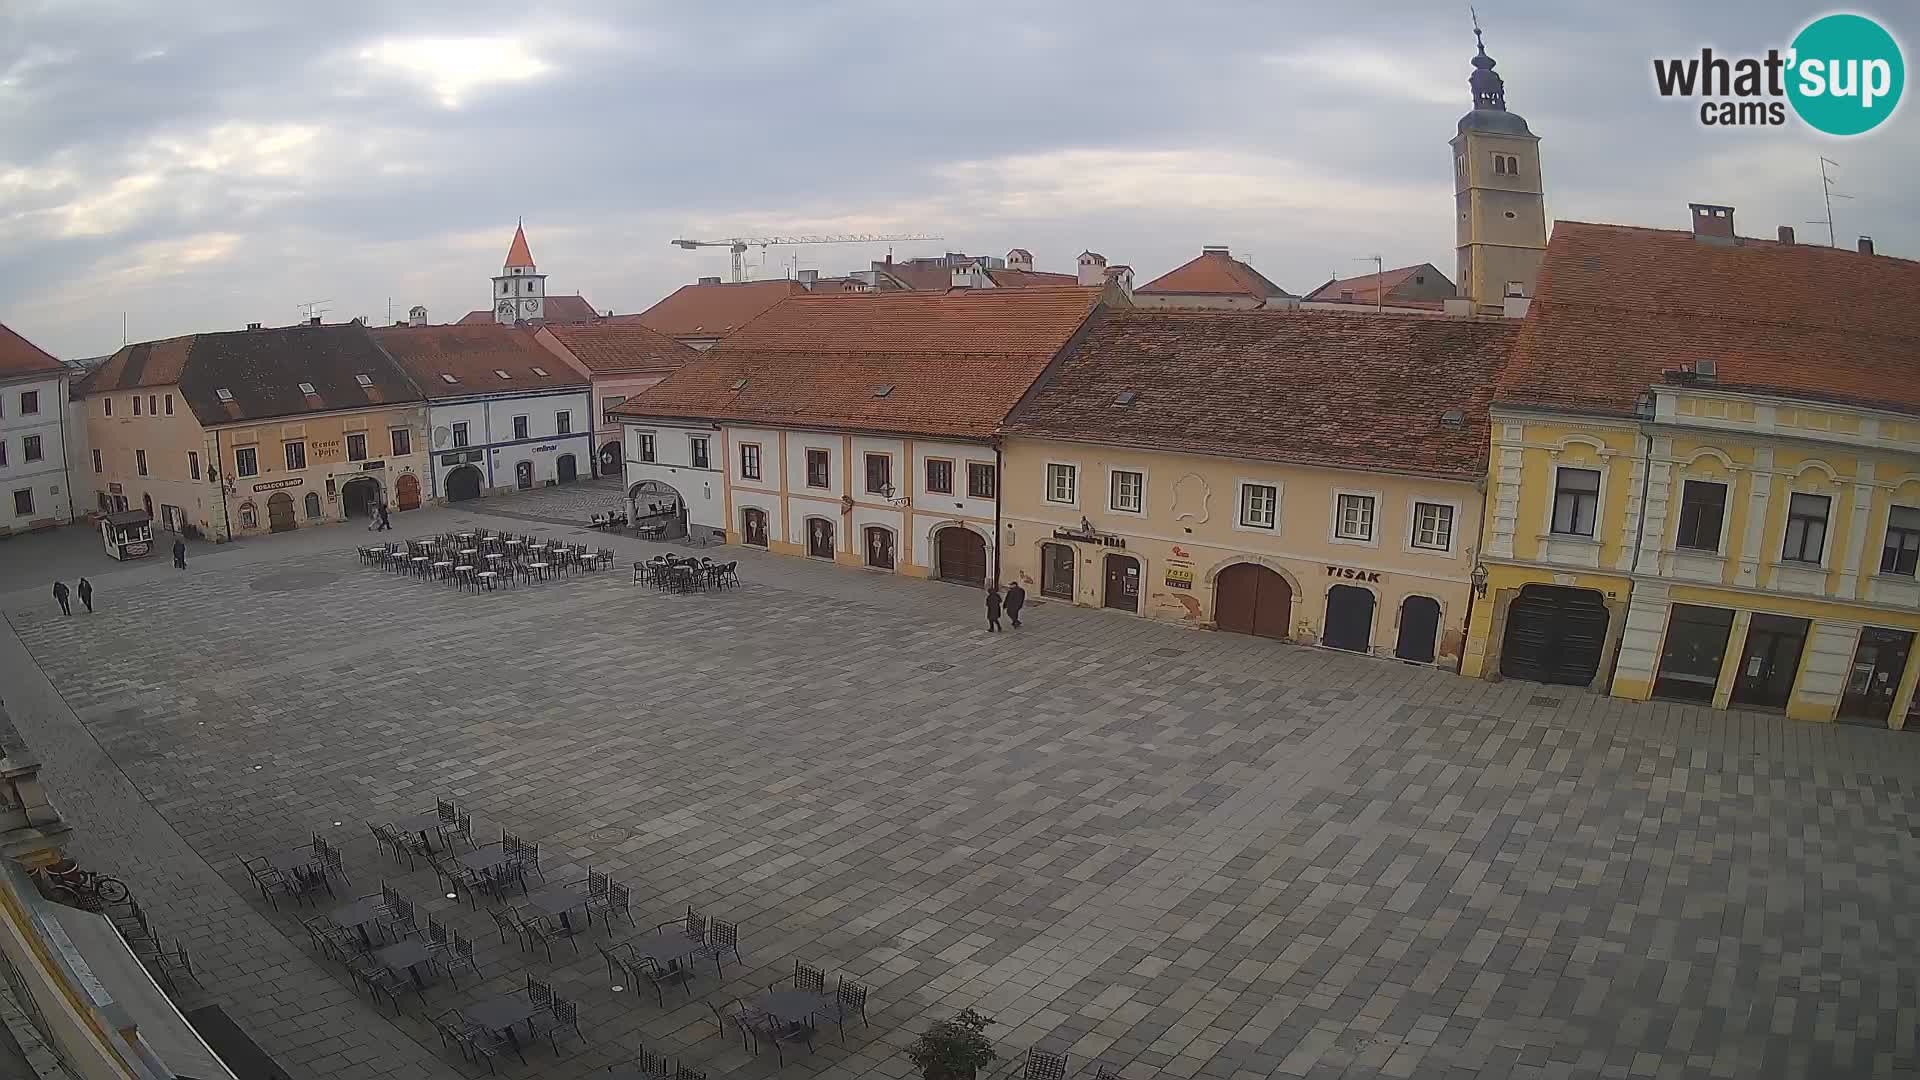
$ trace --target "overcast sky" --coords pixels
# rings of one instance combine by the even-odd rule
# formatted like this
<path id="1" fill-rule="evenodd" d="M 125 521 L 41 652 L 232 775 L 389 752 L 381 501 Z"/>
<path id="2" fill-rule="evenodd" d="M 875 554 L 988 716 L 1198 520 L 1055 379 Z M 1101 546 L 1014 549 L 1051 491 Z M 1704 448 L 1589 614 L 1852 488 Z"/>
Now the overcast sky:
<path id="1" fill-rule="evenodd" d="M 63 358 L 105 353 L 130 340 L 297 320 L 302 302 L 326 299 L 330 321 L 426 304 L 437 323 L 485 305 L 518 216 L 552 294 L 581 292 L 600 310 L 639 311 L 695 276 L 726 273 L 726 253 L 673 249 L 668 240 L 759 233 L 926 232 L 946 241 L 896 245 L 896 256 L 1031 248 L 1041 269 L 1068 271 L 1083 247 L 1132 265 L 1141 284 L 1213 244 L 1224 244 L 1294 292 L 1367 269 L 1375 252 L 1390 266 L 1428 261 L 1453 272 L 1449 137 L 1467 107 L 1472 39 L 1465 4 L 1385 0 L 1342 7 L 1271 0 L 1236 3 L 1027 2 L 443 3 L 0 0 L 0 297 L 0 319 Z M 1871 137 L 1826 140 L 1803 127 L 1704 130 L 1694 107 L 1653 95 L 1651 56 L 1778 47 L 1825 5 L 1766 0 L 1483 1 L 1478 9 L 1513 108 L 1541 135 L 1550 217 L 1684 227 L 1688 200 L 1734 203 L 1741 232 L 1769 236 L 1783 222 L 1824 239 L 1817 156 L 1838 159 L 1840 242 L 1870 232 L 1883 253 L 1920 257 L 1920 127 L 1912 102 Z M 773 248 L 758 276 L 861 268 L 884 248 Z M 1914 55 L 1920 22 L 1910 6 L 1858 7 L 1884 20 Z"/>

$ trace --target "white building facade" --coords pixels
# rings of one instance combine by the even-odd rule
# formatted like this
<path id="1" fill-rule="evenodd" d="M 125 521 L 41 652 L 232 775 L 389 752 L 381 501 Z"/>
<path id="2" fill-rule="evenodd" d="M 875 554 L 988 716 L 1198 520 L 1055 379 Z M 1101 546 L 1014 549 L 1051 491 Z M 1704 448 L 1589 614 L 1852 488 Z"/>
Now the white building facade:
<path id="1" fill-rule="evenodd" d="M 68 372 L 55 363 L 55 370 L 30 372 L 14 376 L 0 375 L 0 536 L 70 522 L 74 513 L 67 473 Z"/>
<path id="2" fill-rule="evenodd" d="M 487 493 L 529 489 L 592 476 L 593 414 L 587 386 L 434 399 L 428 407 L 433 459 L 433 495 L 436 499 L 458 501 Z"/>

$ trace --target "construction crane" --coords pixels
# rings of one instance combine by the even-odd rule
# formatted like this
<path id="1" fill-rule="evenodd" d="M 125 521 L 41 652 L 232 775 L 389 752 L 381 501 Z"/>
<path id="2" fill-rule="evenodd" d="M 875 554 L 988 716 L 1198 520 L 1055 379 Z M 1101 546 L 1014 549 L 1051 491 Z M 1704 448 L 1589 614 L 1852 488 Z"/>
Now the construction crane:
<path id="1" fill-rule="evenodd" d="M 749 247 L 760 247 L 826 244 L 862 243 L 879 243 L 901 241 L 933 241 L 944 240 L 944 236 L 919 234 L 846 234 L 842 235 L 821 235 L 730 238 L 710 241 L 697 241 L 686 239 L 673 239 L 671 244 L 689 251 L 704 247 L 727 247 L 731 253 L 731 281 L 743 282 L 743 256 Z"/>

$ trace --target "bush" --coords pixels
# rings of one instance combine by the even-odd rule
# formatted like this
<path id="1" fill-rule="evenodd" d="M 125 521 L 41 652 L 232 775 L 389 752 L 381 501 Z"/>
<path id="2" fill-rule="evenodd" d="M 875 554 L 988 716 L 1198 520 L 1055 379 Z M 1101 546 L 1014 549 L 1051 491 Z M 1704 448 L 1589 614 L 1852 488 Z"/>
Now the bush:
<path id="1" fill-rule="evenodd" d="M 991 1041 L 984 1033 L 985 1029 L 996 1022 L 968 1007 L 950 1019 L 936 1022 L 920 1034 L 906 1054 L 927 1080 L 966 1080 L 997 1058 Z"/>

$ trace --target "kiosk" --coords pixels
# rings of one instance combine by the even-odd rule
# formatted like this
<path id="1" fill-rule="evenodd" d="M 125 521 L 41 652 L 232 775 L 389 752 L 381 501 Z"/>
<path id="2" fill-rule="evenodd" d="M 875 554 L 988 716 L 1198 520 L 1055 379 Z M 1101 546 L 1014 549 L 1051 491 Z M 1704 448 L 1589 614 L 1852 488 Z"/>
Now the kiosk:
<path id="1" fill-rule="evenodd" d="M 107 553 L 118 560 L 146 557 L 152 553 L 151 517 L 143 510 L 112 512 L 101 519 L 101 529 Z"/>

